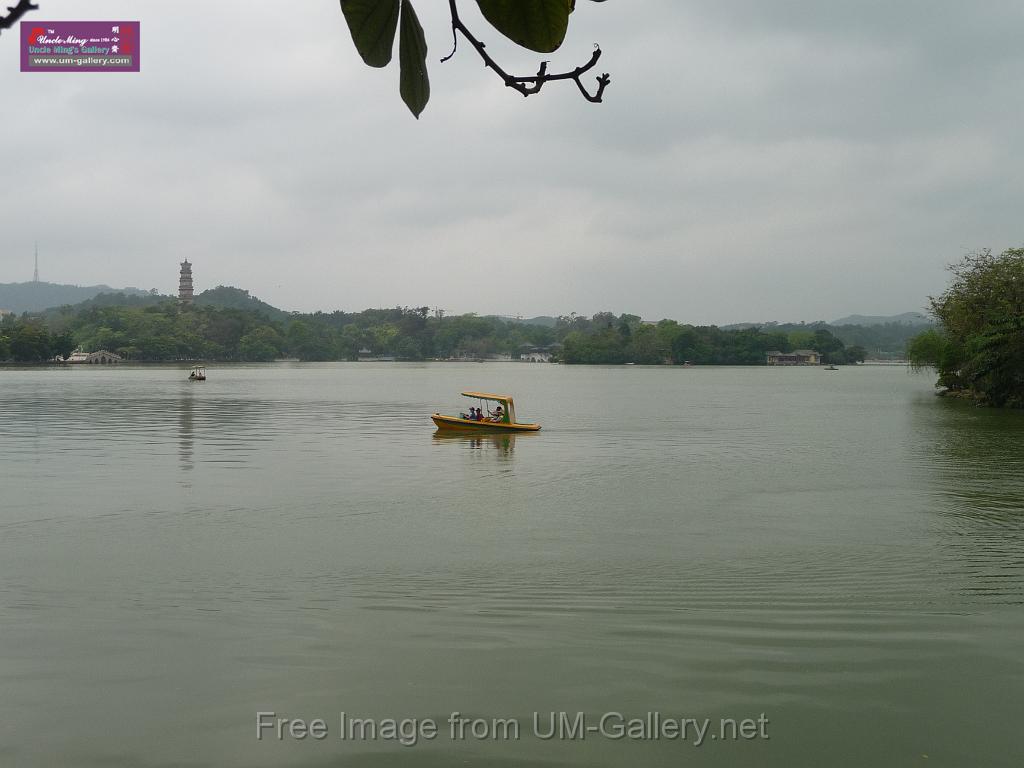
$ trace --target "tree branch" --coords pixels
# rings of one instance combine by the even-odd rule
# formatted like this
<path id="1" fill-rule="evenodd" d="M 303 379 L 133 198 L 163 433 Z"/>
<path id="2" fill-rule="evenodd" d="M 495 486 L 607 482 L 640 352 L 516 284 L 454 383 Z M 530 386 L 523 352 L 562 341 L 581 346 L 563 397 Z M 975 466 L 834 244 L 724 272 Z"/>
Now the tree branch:
<path id="1" fill-rule="evenodd" d="M 473 35 L 460 18 L 455 0 L 449 0 L 453 32 L 456 41 L 459 33 L 476 49 L 486 67 L 491 68 L 500 77 L 507 87 L 513 88 L 525 97 L 538 93 L 546 82 L 562 80 L 573 80 L 586 100 L 595 103 L 601 103 L 605 88 L 611 83 L 610 74 L 604 73 L 596 78 L 598 85 L 593 93 L 589 92 L 583 82 L 582 77 L 596 65 L 602 54 L 601 49 L 596 45 L 590 60 L 585 64 L 567 72 L 552 74 L 547 74 L 548 61 L 542 61 L 536 76 L 516 76 L 508 73 L 487 53 L 485 44 Z M 455 54 L 455 45 L 452 53 L 442 59 L 443 63 Z"/>
<path id="2" fill-rule="evenodd" d="M 8 12 L 7 16 L 0 16 L 0 30 L 11 28 L 15 23 L 20 18 L 29 11 L 38 9 L 38 5 L 30 0 L 19 0 L 15 6 L 7 8 Z"/>
<path id="3" fill-rule="evenodd" d="M 440 63 L 445 63 L 454 56 L 457 51 L 458 39 L 458 32 L 453 23 L 453 47 L 451 52 L 442 58 L 440 59 Z"/>

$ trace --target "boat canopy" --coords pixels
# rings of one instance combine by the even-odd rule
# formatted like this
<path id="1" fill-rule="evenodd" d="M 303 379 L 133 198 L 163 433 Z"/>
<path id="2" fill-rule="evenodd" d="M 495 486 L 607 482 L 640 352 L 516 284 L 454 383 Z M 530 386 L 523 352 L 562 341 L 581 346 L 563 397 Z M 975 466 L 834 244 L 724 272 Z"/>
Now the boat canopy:
<path id="1" fill-rule="evenodd" d="M 467 391 L 460 393 L 466 397 L 487 401 L 493 401 L 502 404 L 504 408 L 503 422 L 508 423 L 515 423 L 515 413 L 513 400 L 513 396 L 472 391 Z"/>
<path id="2" fill-rule="evenodd" d="M 464 396 L 478 399 L 502 402 L 504 403 L 511 402 L 513 398 L 508 395 L 494 394 L 470 391 L 460 393 Z"/>

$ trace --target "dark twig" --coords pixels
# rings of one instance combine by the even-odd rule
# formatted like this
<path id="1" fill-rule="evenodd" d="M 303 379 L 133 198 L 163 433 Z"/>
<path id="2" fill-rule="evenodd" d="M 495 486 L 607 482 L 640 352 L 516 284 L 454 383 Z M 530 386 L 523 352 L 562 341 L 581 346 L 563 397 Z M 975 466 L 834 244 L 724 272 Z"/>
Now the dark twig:
<path id="1" fill-rule="evenodd" d="M 0 16 L 0 29 L 7 29 L 12 27 L 16 21 L 29 11 L 38 9 L 38 5 L 30 0 L 20 0 L 15 6 L 7 8 L 8 12 L 7 16 Z"/>
<path id="2" fill-rule="evenodd" d="M 458 41 L 457 31 L 453 23 L 453 47 L 451 52 L 440 60 L 440 63 L 445 63 L 454 56 L 457 51 L 457 47 Z"/>
<path id="3" fill-rule="evenodd" d="M 546 82 L 561 80 L 573 80 L 585 98 L 591 102 L 598 103 L 602 101 L 604 91 L 611 81 L 608 72 L 596 77 L 598 85 L 594 94 L 588 91 L 581 78 L 596 65 L 601 56 L 601 49 L 596 45 L 590 60 L 585 64 L 567 72 L 552 74 L 547 73 L 547 61 L 542 62 L 536 75 L 532 76 L 516 76 L 508 73 L 487 53 L 485 44 L 474 36 L 459 17 L 456 0 L 449 0 L 454 39 L 461 33 L 476 50 L 484 62 L 485 66 L 491 68 L 502 79 L 506 86 L 515 89 L 525 97 L 539 92 Z M 454 46 L 452 53 L 440 61 L 445 62 L 455 54 Z"/>

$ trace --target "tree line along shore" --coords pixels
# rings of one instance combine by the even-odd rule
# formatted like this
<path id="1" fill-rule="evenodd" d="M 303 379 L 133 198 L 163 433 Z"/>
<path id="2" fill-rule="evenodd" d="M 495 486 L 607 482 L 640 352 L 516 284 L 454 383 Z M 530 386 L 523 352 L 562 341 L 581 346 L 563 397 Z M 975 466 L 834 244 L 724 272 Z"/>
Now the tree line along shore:
<path id="1" fill-rule="evenodd" d="M 602 312 L 586 318 L 575 314 L 527 321 L 471 314 L 445 315 L 420 306 L 345 312 L 288 313 L 261 302 L 240 289 L 221 287 L 200 294 L 191 306 L 166 296 L 103 294 L 82 303 L 19 316 L 7 315 L 0 324 L 0 362 L 39 363 L 67 359 L 74 350 L 107 350 L 133 362 L 213 361 L 266 362 L 287 358 L 309 361 L 344 361 L 372 355 L 402 360 L 507 358 L 518 360 L 525 351 L 541 351 L 545 360 L 585 364 L 669 364 L 764 365 L 769 352 L 815 349 L 823 363 L 846 364 L 863 360 L 866 356 L 901 357 L 911 332 L 910 328 L 845 326 L 837 329 L 823 323 L 726 328 L 682 324 L 672 319 L 646 323 L 635 315 Z"/>

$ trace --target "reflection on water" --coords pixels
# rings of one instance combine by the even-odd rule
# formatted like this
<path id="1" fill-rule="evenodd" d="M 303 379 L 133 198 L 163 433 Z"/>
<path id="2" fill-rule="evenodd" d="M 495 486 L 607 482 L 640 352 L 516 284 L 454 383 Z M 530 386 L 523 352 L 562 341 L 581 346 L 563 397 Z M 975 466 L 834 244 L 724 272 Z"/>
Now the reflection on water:
<path id="1" fill-rule="evenodd" d="M 183 383 L 180 369 L 126 366 L 100 371 L 0 371 L 0 763 L 18 765 L 334 766 L 351 764 L 592 766 L 879 765 L 910 764 L 1015 766 L 1017 713 L 1024 710 L 1021 595 L 1024 582 L 1024 463 L 1021 418 L 936 400 L 928 382 L 896 370 L 851 368 L 827 377 L 815 370 L 539 367 L 535 365 L 345 365 L 223 366 L 201 387 Z M 675 743 L 453 744 L 442 740 L 412 749 L 336 742 L 267 745 L 250 738 L 256 708 L 312 717 L 345 711 L 382 716 L 444 716 L 452 711 L 528 719 L 533 710 L 663 712 L 695 716 L 770 716 L 772 742 L 686 749 Z M 436 434 L 429 415 L 464 389 L 512 391 L 541 433 Z"/>
<path id="2" fill-rule="evenodd" d="M 194 407 L 193 401 L 194 397 L 192 387 L 184 388 L 179 405 L 179 455 L 181 468 L 185 473 L 193 469 L 193 425 L 194 417 L 193 413 Z"/>
<path id="3" fill-rule="evenodd" d="M 924 464 L 934 469 L 941 490 L 953 504 L 953 508 L 975 518 L 987 518 L 994 523 L 1019 523 L 1024 513 L 1024 412 L 1004 412 L 952 400 L 941 400 L 930 408 L 915 408 L 915 425 L 920 429 L 918 449 Z"/>
<path id="4" fill-rule="evenodd" d="M 912 411 L 918 438 L 915 446 L 919 459 L 918 472 L 927 479 L 935 499 L 935 510 L 945 522 L 948 534 L 941 541 L 957 561 L 957 570 L 965 579 L 964 592 L 978 599 L 1011 604 L 1024 604 L 1024 413 L 982 408 L 961 401 L 945 400 L 920 405 Z"/>
<path id="5" fill-rule="evenodd" d="M 478 450 L 486 449 L 496 451 L 498 455 L 504 458 L 510 458 L 514 452 L 517 438 L 528 440 L 537 437 L 535 433 L 526 433 L 519 435 L 508 433 L 480 433 L 437 430 L 432 435 L 435 444 L 463 446 L 469 449 Z"/>

